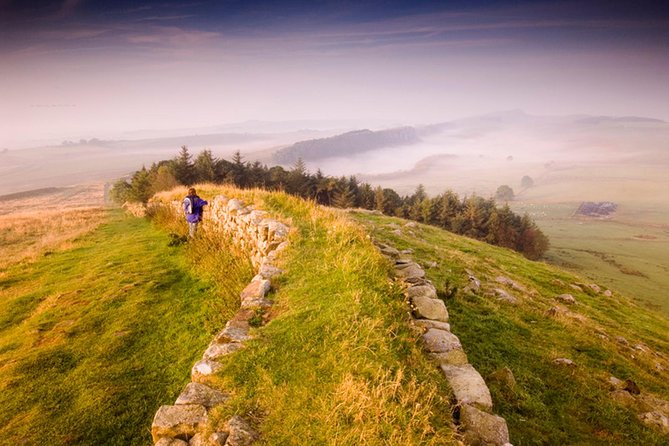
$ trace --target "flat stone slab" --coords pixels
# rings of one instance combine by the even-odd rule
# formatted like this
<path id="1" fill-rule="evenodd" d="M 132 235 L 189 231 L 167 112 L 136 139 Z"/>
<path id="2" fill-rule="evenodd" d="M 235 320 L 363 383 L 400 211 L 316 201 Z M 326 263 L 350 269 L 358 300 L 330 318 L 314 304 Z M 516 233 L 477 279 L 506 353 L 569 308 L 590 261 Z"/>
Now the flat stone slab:
<path id="1" fill-rule="evenodd" d="M 422 328 L 426 331 L 431 328 L 435 328 L 441 330 L 450 331 L 450 324 L 446 322 L 439 321 L 426 319 L 415 319 L 412 321 L 414 325 Z"/>
<path id="2" fill-rule="evenodd" d="M 193 381 L 198 382 L 202 380 L 211 375 L 215 374 L 221 368 L 221 364 L 217 362 L 210 360 L 204 359 L 197 362 L 192 368 L 191 372 L 191 376 Z"/>
<path id="3" fill-rule="evenodd" d="M 492 407 L 492 401 L 490 392 L 482 377 L 474 368 L 471 364 L 457 365 L 442 364 L 440 367 L 453 391 L 456 401 L 459 405 L 472 404 L 476 405 L 484 409 L 490 410 Z"/>
<path id="4" fill-rule="evenodd" d="M 206 408 L 201 405 L 178 405 L 174 406 L 164 405 L 159 408 L 154 417 L 151 429 L 152 437 L 155 444 L 161 437 L 165 437 L 183 439 L 187 439 L 195 435 L 207 422 L 207 415 Z"/>
<path id="5" fill-rule="evenodd" d="M 210 408 L 223 403 L 228 399 L 227 395 L 206 385 L 194 382 L 190 382 L 186 386 L 177 399 L 174 405 L 182 405 L 186 404 L 195 405 L 200 405 L 206 408 Z"/>
<path id="6" fill-rule="evenodd" d="M 264 298 L 243 299 L 241 303 L 241 308 L 246 309 L 256 309 L 258 308 L 267 309 L 273 306 L 273 302 L 269 299 L 262 297 Z"/>
<path id="7" fill-rule="evenodd" d="M 447 322 L 449 318 L 448 312 L 444 303 L 444 302 L 439 299 L 434 299 L 418 296 L 412 299 L 412 307 L 414 315 L 418 318 L 423 319 L 428 319 Z"/>
<path id="8" fill-rule="evenodd" d="M 515 290 L 517 291 L 526 292 L 526 288 L 509 278 L 504 276 L 497 276 L 495 279 L 496 282 L 510 286 Z"/>
<path id="9" fill-rule="evenodd" d="M 226 446 L 249 446 L 258 438 L 258 434 L 252 429 L 249 423 L 239 416 L 234 416 L 225 424 L 226 430 L 230 433 L 226 441 Z"/>
<path id="10" fill-rule="evenodd" d="M 458 338 L 453 334 L 451 332 L 434 328 L 429 328 L 426 333 L 422 335 L 423 346 L 428 352 L 437 353 L 443 353 L 458 349 L 461 350 L 462 346 Z"/>
<path id="11" fill-rule="evenodd" d="M 255 277 L 268 280 L 281 274 L 283 270 L 267 262 L 263 262 L 259 268 L 258 273 Z"/>
<path id="12" fill-rule="evenodd" d="M 425 285 L 421 285 L 411 286 L 406 289 L 406 296 L 411 299 L 415 297 L 424 297 L 432 299 L 437 299 L 437 294 L 436 290 L 434 286 L 430 284 Z"/>
<path id="13" fill-rule="evenodd" d="M 400 278 L 404 279 L 411 278 L 422 278 L 425 276 L 425 272 L 417 263 L 412 262 L 405 264 L 396 264 L 395 271 L 395 275 Z"/>
<path id="14" fill-rule="evenodd" d="M 220 344 L 213 341 L 209 346 L 203 355 L 203 359 L 215 360 L 233 353 L 243 348 L 243 344 L 235 342 Z"/>
<path id="15" fill-rule="evenodd" d="M 250 327 L 247 321 L 241 320 L 231 320 L 226 323 L 225 328 L 216 336 L 215 341 L 218 343 L 244 342 L 252 338 L 249 334 Z"/>
<path id="16" fill-rule="evenodd" d="M 576 302 L 575 298 L 570 294 L 561 294 L 555 297 L 556 299 L 566 303 L 569 304 L 575 304 Z"/>
<path id="17" fill-rule="evenodd" d="M 249 299 L 258 299 L 262 298 L 266 296 L 270 289 L 270 281 L 265 279 L 261 279 L 257 280 L 253 280 L 245 287 L 240 296 L 242 301 Z"/>
<path id="18" fill-rule="evenodd" d="M 219 432 L 211 434 L 208 438 L 201 433 L 196 434 L 193 438 L 190 439 L 188 446 L 225 446 L 227 437 L 228 439 L 228 434 L 224 432 Z"/>
<path id="19" fill-rule="evenodd" d="M 668 416 L 659 411 L 651 411 L 639 415 L 639 420 L 646 425 L 654 428 L 665 434 L 669 434 L 669 418 Z"/>
<path id="20" fill-rule="evenodd" d="M 190 446 L 188 442 L 178 439 L 163 437 L 156 444 L 155 442 L 155 446 Z"/>
<path id="21" fill-rule="evenodd" d="M 465 405 L 460 408 L 460 424 L 463 430 L 466 444 L 475 445 L 490 445 L 501 446 L 509 443 L 509 437 L 508 428 L 505 419 L 496 415 L 484 412 L 470 405 Z"/>

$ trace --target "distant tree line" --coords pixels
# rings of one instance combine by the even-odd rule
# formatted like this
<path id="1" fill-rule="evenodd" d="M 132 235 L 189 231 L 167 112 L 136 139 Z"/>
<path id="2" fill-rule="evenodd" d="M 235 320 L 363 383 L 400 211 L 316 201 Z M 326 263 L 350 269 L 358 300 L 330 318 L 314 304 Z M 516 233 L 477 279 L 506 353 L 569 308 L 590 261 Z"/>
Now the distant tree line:
<path id="1" fill-rule="evenodd" d="M 377 187 L 357 180 L 355 176 L 343 177 L 326 176 L 319 170 L 314 174 L 308 173 L 303 159 L 298 159 L 289 171 L 279 166 L 268 167 L 260 162 L 249 163 L 243 160 L 239 151 L 229 160 L 214 158 L 210 150 L 204 150 L 193 159 L 186 146 L 182 146 L 177 158 L 154 163 L 148 170 L 144 167 L 133 174 L 129 181 L 123 179 L 116 182 L 111 190 L 111 197 L 117 202 L 133 201 L 146 202 L 154 193 L 181 185 L 188 185 L 201 182 L 226 183 L 242 188 L 258 187 L 270 190 L 280 190 L 324 205 L 342 208 L 359 207 L 440 227 L 455 233 L 485 241 L 491 244 L 510 248 L 520 252 L 530 259 L 539 259 L 548 248 L 548 239 L 528 215 L 520 216 L 511 211 L 508 205 L 498 206 L 494 199 L 487 199 L 474 195 L 461 198 L 450 190 L 434 197 L 428 197 L 423 186 L 419 185 L 413 194 L 401 197 L 394 189 Z"/>

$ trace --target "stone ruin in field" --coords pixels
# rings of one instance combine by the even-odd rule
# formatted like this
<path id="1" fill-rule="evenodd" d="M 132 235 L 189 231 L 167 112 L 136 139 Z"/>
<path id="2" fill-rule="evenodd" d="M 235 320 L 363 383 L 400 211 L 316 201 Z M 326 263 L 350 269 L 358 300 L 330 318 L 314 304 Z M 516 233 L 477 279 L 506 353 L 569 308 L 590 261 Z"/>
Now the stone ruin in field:
<path id="1" fill-rule="evenodd" d="M 574 214 L 577 216 L 600 217 L 607 217 L 614 213 L 617 209 L 618 205 L 615 203 L 607 201 L 602 202 L 582 202 L 579 207 Z"/>

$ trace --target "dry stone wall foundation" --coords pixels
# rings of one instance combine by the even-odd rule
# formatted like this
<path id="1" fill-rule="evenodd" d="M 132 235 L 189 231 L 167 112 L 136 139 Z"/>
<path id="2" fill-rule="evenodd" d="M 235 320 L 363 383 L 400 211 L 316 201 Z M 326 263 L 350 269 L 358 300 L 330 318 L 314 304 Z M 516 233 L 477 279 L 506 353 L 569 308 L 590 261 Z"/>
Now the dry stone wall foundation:
<path id="1" fill-rule="evenodd" d="M 271 288 L 271 279 L 282 272 L 275 264 L 278 253 L 286 247 L 289 228 L 284 224 L 269 217 L 267 213 L 246 205 L 241 201 L 219 195 L 212 200 L 208 216 L 203 223 L 203 230 L 216 231 L 232 236 L 232 240 L 248 253 L 257 273 L 241 294 L 241 307 L 234 317 L 226 323 L 225 327 L 212 341 L 200 360 L 191 369 L 191 379 L 173 405 L 162 405 L 155 414 L 151 430 L 154 444 L 162 446 L 248 446 L 257 439 L 257 434 L 243 418 L 235 416 L 228 421 L 222 430 L 205 437 L 209 411 L 214 407 L 225 402 L 229 396 L 207 385 L 210 376 L 221 368 L 220 359 L 243 348 L 245 342 L 253 337 L 249 320 L 256 314 L 256 310 L 269 308 L 273 302 L 267 298 Z M 177 213 L 181 215 L 181 203 L 174 201 L 171 205 Z"/>
<path id="2" fill-rule="evenodd" d="M 405 295 L 409 303 L 414 318 L 412 323 L 421 330 L 423 348 L 438 365 L 452 390 L 459 413 L 459 424 L 466 444 L 474 446 L 482 445 L 489 446 L 510 446 L 507 424 L 503 418 L 491 413 L 493 404 L 490 392 L 482 377 L 468 361 L 460 341 L 450 330 L 448 311 L 443 301 L 439 299 L 434 285 L 426 278 L 422 267 L 408 258 L 405 253 L 385 244 L 377 243 L 378 250 L 393 262 L 396 277 L 403 281 L 406 286 Z"/>

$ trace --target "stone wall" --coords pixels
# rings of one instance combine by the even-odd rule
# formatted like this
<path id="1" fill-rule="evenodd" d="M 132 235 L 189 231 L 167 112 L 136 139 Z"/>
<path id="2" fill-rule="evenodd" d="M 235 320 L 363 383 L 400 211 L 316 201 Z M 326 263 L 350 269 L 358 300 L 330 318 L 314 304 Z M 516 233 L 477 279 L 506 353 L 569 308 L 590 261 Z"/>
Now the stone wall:
<path id="1" fill-rule="evenodd" d="M 162 405 L 154 416 L 151 431 L 156 446 L 247 446 L 256 440 L 257 435 L 246 421 L 237 415 L 231 418 L 220 431 L 214 432 L 205 437 L 205 432 L 212 432 L 207 427 L 209 411 L 215 406 L 225 403 L 229 395 L 208 385 L 209 378 L 221 368 L 220 359 L 243 348 L 245 341 L 253 338 L 254 333 L 249 321 L 272 305 L 272 301 L 267 297 L 271 287 L 271 279 L 282 272 L 275 264 L 278 253 L 286 247 L 289 228 L 284 224 L 268 216 L 267 212 L 256 210 L 240 201 L 219 195 L 211 201 L 202 229 L 206 231 L 219 231 L 230 236 L 233 241 L 249 255 L 257 273 L 241 294 L 241 305 L 239 310 L 220 333 L 216 335 L 198 362 L 192 367 L 190 380 L 173 405 Z M 182 216 L 181 202 L 176 201 L 170 204 L 177 215 Z M 162 206 L 158 202 L 151 206 Z"/>
<path id="2" fill-rule="evenodd" d="M 441 370 L 452 391 L 456 406 L 456 421 L 459 425 L 466 444 L 471 445 L 501 446 L 510 444 L 506 422 L 503 418 L 492 413 L 493 404 L 490 392 L 485 382 L 477 370 L 469 363 L 459 339 L 450 330 L 449 315 L 443 300 L 439 299 L 434 285 L 426 278 L 423 268 L 409 258 L 409 252 L 401 252 L 390 246 L 382 244 L 376 244 L 381 253 L 393 262 L 396 277 L 403 281 L 407 300 L 414 318 L 412 322 L 420 331 L 423 348 Z"/>
<path id="3" fill-rule="evenodd" d="M 173 405 L 162 405 L 155 415 L 152 426 L 152 436 L 156 446 L 238 446 L 249 445 L 257 439 L 257 435 L 246 421 L 238 416 L 231 418 L 220 431 L 209 434 L 206 438 L 208 414 L 213 407 L 225 403 L 229 395 L 208 385 L 209 378 L 221 368 L 220 359 L 244 348 L 244 342 L 254 337 L 253 329 L 248 323 L 259 310 L 265 310 L 273 304 L 267 296 L 271 288 L 271 279 L 282 272 L 275 264 L 278 253 L 286 247 L 289 228 L 284 224 L 269 217 L 267 212 L 255 209 L 236 199 L 229 199 L 219 194 L 210 204 L 202 229 L 206 231 L 219 231 L 230 236 L 249 256 L 258 273 L 242 292 L 240 309 L 212 341 L 200 360 L 191 369 L 191 379 Z M 453 392 L 457 411 L 457 420 L 467 445 L 509 445 L 507 425 L 504 419 L 492 413 L 492 400 L 489 390 L 481 376 L 468 361 L 459 339 L 450 332 L 449 317 L 445 304 L 437 296 L 435 287 L 426 277 L 422 267 L 408 258 L 406 254 L 386 245 L 378 245 L 382 253 L 393 261 L 396 275 L 406 286 L 406 296 L 414 316 L 413 323 L 421 333 L 423 348 L 441 370 Z M 176 201 L 169 204 L 178 215 L 182 214 L 181 202 Z"/>

